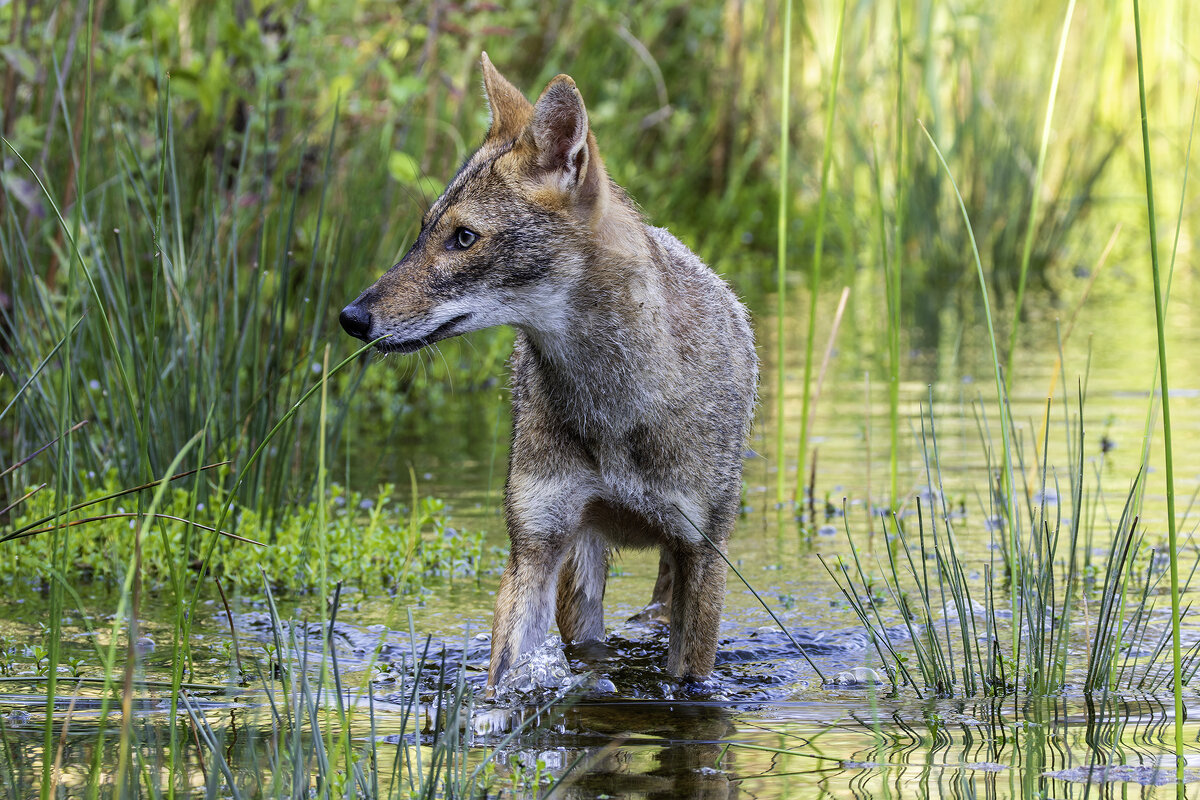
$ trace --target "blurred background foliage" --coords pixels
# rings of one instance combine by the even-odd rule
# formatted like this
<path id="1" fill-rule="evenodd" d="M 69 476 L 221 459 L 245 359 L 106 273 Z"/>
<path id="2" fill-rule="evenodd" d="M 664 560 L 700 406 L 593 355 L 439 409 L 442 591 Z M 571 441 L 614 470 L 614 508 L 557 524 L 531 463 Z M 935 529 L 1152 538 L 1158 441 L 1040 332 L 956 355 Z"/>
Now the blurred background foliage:
<path id="1" fill-rule="evenodd" d="M 795 17 L 791 97 L 780 97 L 781 5 L 737 0 L 702 2 L 323 2 L 79 0 L 61 3 L 14 0 L 0 5 L 2 154 L 0 221 L 3 380 L 0 399 L 19 399 L 0 424 L 0 464 L 12 463 L 81 419 L 92 420 L 72 450 L 72 472 L 115 470 L 128 484 L 158 476 L 187 440 L 203 429 L 206 456 L 245 457 L 327 366 L 353 351 L 337 326 L 336 311 L 399 257 L 415 234 L 422 210 L 480 139 L 487 124 L 477 63 L 481 49 L 532 98 L 555 73 L 568 72 L 580 85 L 606 164 L 656 224 L 668 226 L 758 306 L 774 287 L 779 115 L 783 100 L 792 105 L 789 280 L 802 289 L 811 260 L 826 91 L 840 2 L 806 3 Z M 904 272 L 902 322 L 934 340 L 946 306 L 976 304 L 966 233 L 918 119 L 945 152 L 962 189 L 1000 304 L 1012 301 L 1026 225 L 1036 225 L 1030 285 L 1049 298 L 1077 291 L 1118 218 L 1133 217 L 1140 160 L 1130 8 L 1114 0 L 1081 6 L 1073 23 L 1038 220 L 1028 220 L 1037 148 L 1063 10 L 1047 3 L 916 2 L 848 5 L 823 270 L 831 284 L 856 285 L 857 338 L 884 346 L 883 262 L 891 258 Z M 413 405 L 436 406 L 443 393 L 492 386 L 501 374 L 510 333 L 481 333 L 392 370 L 365 371 L 365 360 L 337 376 L 326 445 L 349 475 L 349 455 L 338 448 L 349 410 L 377 428 L 393 428 Z M 1200 35 L 1194 4 L 1170 1 L 1145 9 L 1162 193 L 1178 197 Z M 316 412 L 308 408 L 265 454 L 242 492 L 250 505 L 307 501 L 315 481 Z M 70 362 L 40 363 L 57 343 L 70 340 Z M 908 210 L 898 227 L 893 212 L 902 196 Z M 1194 228 L 1195 200 L 1182 217 Z"/>

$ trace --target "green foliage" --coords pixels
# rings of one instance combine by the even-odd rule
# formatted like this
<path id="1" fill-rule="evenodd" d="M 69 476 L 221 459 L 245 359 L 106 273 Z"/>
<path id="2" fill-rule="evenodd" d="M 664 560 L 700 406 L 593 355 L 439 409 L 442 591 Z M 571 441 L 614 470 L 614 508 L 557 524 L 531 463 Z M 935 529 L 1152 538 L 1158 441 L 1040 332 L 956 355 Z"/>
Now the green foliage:
<path id="1" fill-rule="evenodd" d="M 70 377 L 49 370 L 14 415 L 11 452 L 0 442 L 0 461 L 11 461 L 59 432 L 51 409 L 65 384 L 70 390 L 70 421 L 92 420 L 75 456 L 97 473 L 115 466 L 128 484 L 149 480 L 209 419 L 205 451 L 238 461 L 291 403 L 330 343 L 334 360 L 350 346 L 336 324 L 336 310 L 396 260 L 414 234 L 423 207 L 481 136 L 487 121 L 476 62 L 482 48 L 527 95 L 561 70 L 573 74 L 582 88 L 607 167 L 658 224 L 668 225 L 752 299 L 773 287 L 775 186 L 783 149 L 774 143 L 783 108 L 790 108 L 786 262 L 809 265 L 820 227 L 826 283 L 853 283 L 866 251 L 904 272 L 889 284 L 889 361 L 899 361 L 901 327 L 935 339 L 945 308 L 975 306 L 961 258 L 967 244 L 930 148 L 911 145 L 924 118 L 959 181 L 999 303 L 1015 284 L 1026 230 L 1035 229 L 1030 261 L 1033 291 L 1056 291 L 1065 266 L 1088 261 L 1098 239 L 1083 225 L 1118 156 L 1115 127 L 1131 117 L 1109 102 L 1089 102 L 1099 84 L 1080 55 L 1064 61 L 1062 111 L 1049 147 L 1040 219 L 1028 220 L 1039 122 L 1050 67 L 993 30 L 1028 28 L 1028 9 L 985 9 L 969 1 L 909 8 L 847 6 L 844 29 L 847 58 L 836 98 L 826 80 L 837 23 L 833 6 L 806 6 L 791 35 L 797 52 L 786 97 L 780 93 L 781 5 L 710 3 L 630 11 L 616 2 L 554 6 L 530 2 L 454 5 L 386 1 L 195 4 L 104 3 L 89 41 L 86 4 L 69 13 L 38 4 L 0 6 L 0 29 L 12 31 L 0 121 L 11 146 L 0 159 L 0 290 L 11 305 L 1 320 L 15 346 L 0 352 L 3 370 L 20 384 L 41 354 L 82 315 Z M 487 332 L 401 362 L 400 374 L 381 368 L 347 375 L 329 388 L 340 421 L 356 388 L 366 437 L 392 426 L 414 407 L 436 408 L 442 392 L 488 386 L 502 375 L 509 334 Z M 241 488 L 240 502 L 262 510 L 308 500 L 313 489 L 314 417 L 307 411 Z M 96 290 L 63 291 L 74 239 Z M 1111 22 L 1112 10 L 1078 26 L 1085 41 Z M 332 463 L 340 463 L 342 428 L 335 420 L 327 444 Z M 79 231 L 62 229 L 51 206 L 80 215 Z M 136 377 L 127 393 L 115 376 L 122 366 Z M 823 161 L 829 164 L 826 205 L 819 204 Z M 899 364 L 891 364 L 890 390 L 900 384 Z M 1053 31 L 1058 14 L 1040 13 Z M 106 343 L 102 314 L 115 332 Z"/>
<path id="2" fill-rule="evenodd" d="M 264 572 L 277 592 L 308 593 L 318 585 L 319 563 L 317 537 L 322 537 L 328 579 L 354 585 L 365 591 L 403 593 L 422 590 L 432 579 L 477 578 L 484 562 L 484 534 L 451 528 L 442 500 L 422 497 L 414 510 L 394 499 L 394 487 L 385 484 L 370 496 L 334 485 L 327 496 L 328 524 L 324 531 L 316 530 L 317 501 L 288 507 L 272 522 L 252 508 L 240 507 L 228 516 L 227 531 L 264 545 L 222 538 L 208 564 L 211 575 L 243 594 L 261 595 Z M 137 500 L 127 497 L 100 503 L 87 509 L 90 521 L 70 538 L 65 557 L 73 569 L 67 580 L 118 584 L 124 577 L 134 547 L 135 529 L 139 524 Z M 175 563 L 198 570 L 210 533 L 181 519 L 210 527 L 216 524 L 223 498 L 215 493 L 208 503 L 193 505 L 190 491 L 175 488 L 159 513 L 180 519 L 156 518 L 152 534 L 141 542 L 142 572 L 152 584 L 161 584 Z M 0 583 L 29 582 L 40 586 L 50 582 L 51 537 L 37 534 L 5 545 L 7 557 L 0 562 Z M 53 513 L 58 499 L 47 489 L 24 504 L 17 527 Z M 111 471 L 87 499 L 97 499 L 117 490 L 116 473 Z M 107 519 L 105 515 L 129 515 Z"/>

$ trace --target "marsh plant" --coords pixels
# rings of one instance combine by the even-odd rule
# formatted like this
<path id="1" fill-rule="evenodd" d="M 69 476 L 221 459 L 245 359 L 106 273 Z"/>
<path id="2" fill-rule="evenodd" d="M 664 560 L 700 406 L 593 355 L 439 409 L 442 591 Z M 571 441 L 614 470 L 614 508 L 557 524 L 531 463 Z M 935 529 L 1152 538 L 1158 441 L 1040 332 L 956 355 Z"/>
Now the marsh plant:
<path id="1" fill-rule="evenodd" d="M 73 719 L 70 713 L 55 725 L 60 734 L 71 730 L 74 739 L 60 741 L 55 750 L 55 783 L 104 785 L 118 797 L 186 796 L 199 785 L 206 793 L 241 798 L 286 798 L 317 792 L 317 796 L 379 798 L 492 796 L 506 785 L 525 786 L 531 795 L 553 789 L 567 779 L 576 763 L 549 773 L 543 764 L 526 766 L 512 755 L 510 745 L 533 728 L 557 717 L 550 704 L 531 709 L 506 731 L 493 734 L 477 733 L 473 713 L 480 700 L 463 663 L 434 659 L 414 635 L 411 649 L 390 672 L 387 714 L 378 713 L 376 695 L 382 689 L 365 678 L 359 685 L 346 685 L 331 641 L 338 610 L 338 590 L 330 597 L 331 619 L 314 638 L 308 625 L 281 620 L 269 588 L 265 587 L 270 616 L 268 642 L 261 647 L 262 658 L 245 657 L 241 680 L 224 686 L 189 683 L 178 688 L 178 713 L 157 721 L 160 694 L 172 686 L 141 678 L 134 683 L 136 723 L 130 725 L 117 720 L 117 712 L 128 713 L 131 706 L 100 704 L 99 717 Z M 0 785 L 13 797 L 35 795 L 41 781 L 28 714 L 0 716 L 0 738 L 6 743 L 6 756 L 0 760 Z M 243 712 L 246 695 L 256 698 L 253 711 Z M 90 684 L 85 678 L 74 684 L 76 693 Z M 74 702 L 95 705 L 91 700 L 74 694 Z"/>
<path id="2" fill-rule="evenodd" d="M 1170 563 L 1160 541 L 1148 537 L 1136 514 L 1146 487 L 1139 474 L 1132 482 L 1124 505 L 1115 517 L 1103 500 L 1103 468 L 1085 459 L 1082 417 L 1077 408 L 1068 427 L 1070 463 L 1063 475 L 1043 462 L 1025 467 L 1019 447 L 1016 467 L 1019 520 L 1007 518 L 1008 501 L 998 465 L 989 466 L 994 479 L 990 493 L 980 496 L 979 516 L 988 521 L 990 561 L 967 560 L 958 540 L 968 519 L 949 507 L 942 492 L 936 432 L 932 417 L 927 419 L 924 453 L 932 490 L 903 512 L 883 515 L 879 542 L 852 535 L 847 524 L 851 556 L 825 563 L 857 617 L 869 631 L 876 654 L 896 682 L 937 697 L 1094 695 L 1161 691 L 1173 673 L 1169 663 L 1170 625 L 1164 625 L 1160 599 L 1171 594 L 1165 583 Z M 1182 659 L 1185 682 L 1200 669 L 1200 648 L 1193 646 Z M 1189 549 L 1182 592 L 1187 592 L 1200 560 L 1200 551 Z M 1012 551 L 1009 532 L 1014 525 L 1023 531 Z M 1016 616 L 1010 604 L 1009 586 L 1017 593 Z M 1102 558 L 1094 554 L 1100 542 L 1108 542 Z M 1010 646 L 1015 628 L 1017 648 Z"/>
<path id="3" fill-rule="evenodd" d="M 324 559 L 317 559 L 317 501 L 291 505 L 268 517 L 251 508 L 237 506 L 225 516 L 224 530 L 236 535 L 213 550 L 206 565 L 212 576 L 237 593 L 259 594 L 264 572 L 275 590 L 298 594 L 314 591 L 323 568 L 329 581 L 351 583 L 368 592 L 407 593 L 435 580 L 477 579 L 485 567 L 484 533 L 453 528 L 440 498 L 418 496 L 415 485 L 404 503 L 393 485 L 384 485 L 371 497 L 333 483 L 325 491 Z M 111 476 L 83 497 L 62 523 L 80 529 L 63 547 L 62 557 L 79 580 L 104 585 L 120 584 L 131 555 L 131 532 L 138 523 L 141 498 L 121 491 Z M 169 576 L 172 562 L 199 566 L 211 533 L 224 513 L 226 499 L 219 487 L 210 490 L 207 502 L 194 502 L 193 492 L 176 485 L 162 502 L 154 522 L 155 534 L 139 543 L 141 568 L 150 576 Z M 53 580 L 50 532 L 54 527 L 59 498 L 47 488 L 27 499 L 0 542 L 9 541 L 10 557 L 0 564 L 0 582 L 47 586 Z"/>

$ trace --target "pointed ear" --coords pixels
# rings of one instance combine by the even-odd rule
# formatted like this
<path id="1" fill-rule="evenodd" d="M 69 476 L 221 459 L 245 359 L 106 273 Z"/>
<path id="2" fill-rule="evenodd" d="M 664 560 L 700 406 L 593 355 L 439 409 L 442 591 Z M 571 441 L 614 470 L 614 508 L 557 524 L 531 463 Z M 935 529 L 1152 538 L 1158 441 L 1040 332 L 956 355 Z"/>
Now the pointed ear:
<path id="1" fill-rule="evenodd" d="M 535 105 L 531 128 L 539 153 L 539 165 L 556 176 L 559 187 L 564 191 L 570 191 L 583 184 L 588 172 L 589 152 L 589 124 L 583 100 L 574 82 L 569 76 L 559 75 L 550 82 Z"/>
<path id="2" fill-rule="evenodd" d="M 487 135 L 488 140 L 498 139 L 505 140 L 517 138 L 528 124 L 533 114 L 533 107 L 521 92 L 517 89 L 496 70 L 485 51 L 481 57 L 484 86 L 490 112 L 490 125 Z"/>

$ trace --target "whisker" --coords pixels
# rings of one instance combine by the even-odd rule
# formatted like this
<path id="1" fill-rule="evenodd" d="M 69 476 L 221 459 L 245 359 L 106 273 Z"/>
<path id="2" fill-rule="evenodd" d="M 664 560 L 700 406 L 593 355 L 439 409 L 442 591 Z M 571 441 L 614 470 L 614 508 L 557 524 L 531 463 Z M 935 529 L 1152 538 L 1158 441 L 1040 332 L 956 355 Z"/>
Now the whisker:
<path id="1" fill-rule="evenodd" d="M 448 361 L 445 356 L 439 344 L 435 344 L 432 349 L 434 350 L 441 359 L 446 368 L 448 381 L 451 394 L 454 394 L 453 372 Z"/>

